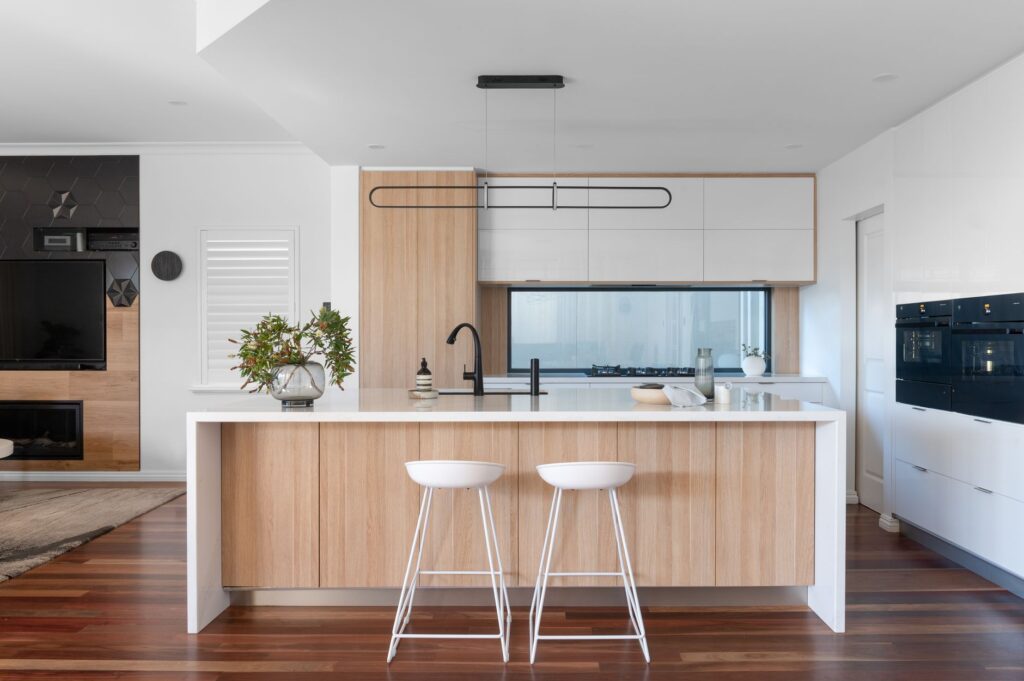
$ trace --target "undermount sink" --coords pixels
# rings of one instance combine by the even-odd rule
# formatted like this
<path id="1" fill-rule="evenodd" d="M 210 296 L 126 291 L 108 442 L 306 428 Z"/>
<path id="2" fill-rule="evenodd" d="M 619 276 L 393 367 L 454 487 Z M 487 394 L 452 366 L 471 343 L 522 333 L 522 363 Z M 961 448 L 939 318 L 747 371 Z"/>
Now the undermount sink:
<path id="1" fill-rule="evenodd" d="M 484 395 L 526 395 L 528 396 L 532 393 L 527 389 L 489 389 L 484 391 Z M 437 391 L 441 396 L 460 395 L 472 395 L 472 389 L 441 389 Z M 548 392 L 543 390 L 538 393 L 545 396 Z"/>

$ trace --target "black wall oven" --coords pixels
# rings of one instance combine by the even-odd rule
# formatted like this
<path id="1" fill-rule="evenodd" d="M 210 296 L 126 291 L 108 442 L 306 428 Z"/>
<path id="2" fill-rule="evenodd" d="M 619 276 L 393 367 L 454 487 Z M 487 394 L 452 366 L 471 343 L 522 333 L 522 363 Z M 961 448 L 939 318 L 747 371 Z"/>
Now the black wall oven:
<path id="1" fill-rule="evenodd" d="M 952 331 L 953 355 L 953 410 L 969 415 L 1024 424 L 1024 293 L 963 299 L 955 301 Z"/>
<path id="2" fill-rule="evenodd" d="M 898 305 L 896 312 L 896 398 L 899 402 L 946 410 L 951 409 L 952 354 L 951 331 L 951 318 L 953 301 L 944 300 Z"/>

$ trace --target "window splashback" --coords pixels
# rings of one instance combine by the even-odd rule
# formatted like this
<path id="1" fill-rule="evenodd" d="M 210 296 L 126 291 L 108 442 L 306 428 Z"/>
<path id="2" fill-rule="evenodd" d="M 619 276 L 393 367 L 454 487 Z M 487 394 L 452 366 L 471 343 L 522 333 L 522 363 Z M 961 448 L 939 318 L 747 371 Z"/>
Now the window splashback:
<path id="1" fill-rule="evenodd" d="M 770 318 L 770 292 L 765 289 L 628 289 L 580 288 L 576 289 L 509 289 L 509 367 L 512 371 L 528 369 L 530 358 L 539 357 L 542 368 L 567 370 L 588 369 L 593 365 L 692 367 L 698 347 L 712 347 L 717 369 L 739 369 L 742 343 L 767 350 Z"/>

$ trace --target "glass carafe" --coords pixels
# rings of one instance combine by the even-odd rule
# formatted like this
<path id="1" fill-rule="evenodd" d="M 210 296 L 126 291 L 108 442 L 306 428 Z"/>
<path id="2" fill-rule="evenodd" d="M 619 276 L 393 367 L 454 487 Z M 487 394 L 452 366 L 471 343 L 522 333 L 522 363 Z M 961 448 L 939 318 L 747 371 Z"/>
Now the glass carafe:
<path id="1" fill-rule="evenodd" d="M 711 401 L 714 396 L 714 368 L 711 348 L 698 348 L 695 364 L 695 388 Z"/>

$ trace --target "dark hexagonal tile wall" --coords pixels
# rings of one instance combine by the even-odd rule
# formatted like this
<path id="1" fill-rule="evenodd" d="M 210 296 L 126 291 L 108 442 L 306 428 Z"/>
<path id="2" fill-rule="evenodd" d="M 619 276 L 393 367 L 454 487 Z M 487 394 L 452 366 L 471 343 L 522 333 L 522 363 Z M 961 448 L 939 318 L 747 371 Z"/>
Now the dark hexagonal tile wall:
<path id="1" fill-rule="evenodd" d="M 0 156 L 0 258 L 104 258 L 108 264 L 108 284 L 115 279 L 128 279 L 137 291 L 140 261 L 137 252 L 48 253 L 34 251 L 33 227 L 139 227 L 139 160 L 137 156 L 78 156 L 56 157 L 32 156 Z M 69 192 L 73 202 L 60 198 L 64 192 Z M 54 210 L 63 206 L 62 216 L 55 217 Z M 116 270 L 116 277 L 111 275 L 110 269 Z"/>

